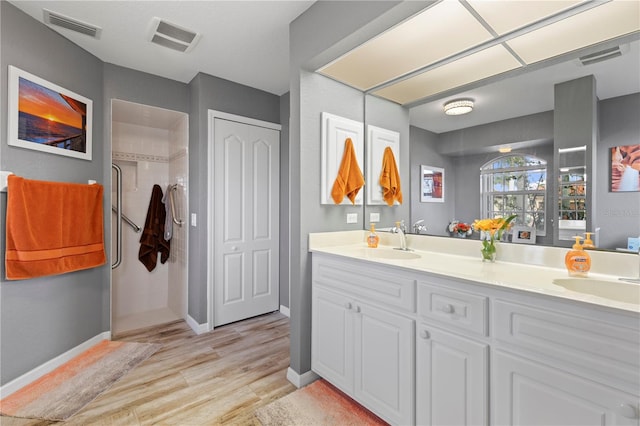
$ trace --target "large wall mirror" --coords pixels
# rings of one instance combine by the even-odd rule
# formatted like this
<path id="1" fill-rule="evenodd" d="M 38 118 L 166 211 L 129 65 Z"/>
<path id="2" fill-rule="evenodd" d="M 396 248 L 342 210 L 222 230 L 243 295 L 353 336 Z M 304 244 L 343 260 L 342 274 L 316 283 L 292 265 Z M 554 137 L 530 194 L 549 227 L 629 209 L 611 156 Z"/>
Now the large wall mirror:
<path id="1" fill-rule="evenodd" d="M 471 8 L 485 20 L 465 22 L 470 34 L 477 30 L 481 40 L 455 40 L 450 43 L 434 37 L 423 49 L 432 48 L 435 58 L 422 58 L 432 64 L 421 67 L 418 55 L 407 45 L 406 58 L 399 54 L 403 46 L 386 43 L 394 52 L 376 52 L 372 60 L 381 65 L 369 72 L 358 73 L 358 64 L 347 56 L 343 69 L 337 61 L 319 72 L 365 92 L 365 126 L 375 126 L 400 133 L 400 167 L 404 200 L 401 206 L 383 206 L 364 202 L 364 224 L 367 229 L 372 213 L 380 218 L 378 228 L 391 227 L 398 220 L 404 220 L 411 232 L 413 223 L 423 219 L 427 234 L 450 237 L 448 225 L 453 220 L 469 223 L 488 215 L 517 212 L 519 224 L 536 228 L 535 244 L 568 246 L 567 235 L 598 231 L 597 244 L 600 249 L 625 249 L 628 237 L 640 236 L 640 191 L 611 192 L 612 148 L 640 144 L 640 34 L 638 19 L 626 20 L 619 17 L 637 10 L 599 10 L 590 2 L 555 2 L 557 10 L 535 11 L 542 14 L 519 23 L 503 22 L 479 2 L 436 2 L 430 9 L 451 3 L 464 15 Z M 583 45 L 572 45 L 567 41 L 570 31 L 561 28 L 557 35 L 542 34 L 540 40 L 522 40 L 536 36 L 538 28 L 547 32 L 575 18 L 584 26 L 588 15 L 617 18 L 609 32 L 594 40 L 589 34 L 583 37 Z M 445 197 L 442 203 L 421 202 L 422 165 L 442 168 L 446 176 Z M 460 99 L 473 101 L 473 111 L 464 115 L 446 115 L 443 108 L 447 102 Z M 411 71 L 389 70 L 386 65 L 392 53 L 395 61 Z M 421 13 L 413 17 L 423 28 L 430 19 Z M 628 165 L 640 171 L 640 159 Z M 482 38 L 488 25 L 494 30 Z M 375 44 L 366 43 L 365 48 L 375 50 Z"/>

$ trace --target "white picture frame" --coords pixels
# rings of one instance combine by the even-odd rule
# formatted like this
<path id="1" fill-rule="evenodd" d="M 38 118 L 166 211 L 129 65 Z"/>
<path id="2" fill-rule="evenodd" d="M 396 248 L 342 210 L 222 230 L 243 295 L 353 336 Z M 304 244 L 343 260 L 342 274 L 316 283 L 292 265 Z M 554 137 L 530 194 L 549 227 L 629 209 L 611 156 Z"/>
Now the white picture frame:
<path id="1" fill-rule="evenodd" d="M 43 79 L 13 66 L 9 66 L 8 91 L 8 145 L 43 152 L 86 160 L 92 160 L 92 100 Z"/>
<path id="2" fill-rule="evenodd" d="M 536 244 L 536 227 L 531 227 L 519 225 L 515 225 L 511 228 L 512 236 L 512 243 L 527 244 Z"/>

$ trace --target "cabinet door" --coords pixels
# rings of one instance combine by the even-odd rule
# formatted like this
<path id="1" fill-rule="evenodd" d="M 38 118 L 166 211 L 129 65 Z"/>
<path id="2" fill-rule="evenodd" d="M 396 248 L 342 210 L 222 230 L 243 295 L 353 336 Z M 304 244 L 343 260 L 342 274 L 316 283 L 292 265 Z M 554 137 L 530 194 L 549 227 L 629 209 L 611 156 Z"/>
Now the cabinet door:
<path id="1" fill-rule="evenodd" d="M 556 425 L 560 426 L 575 425 L 585 426 L 630 425 L 638 425 L 638 398 L 610 387 L 585 379 L 567 372 L 508 353 L 497 350 L 492 355 L 492 415 L 496 425 Z M 606 364 L 601 367 L 606 370 Z"/>
<path id="2" fill-rule="evenodd" d="M 406 425 L 414 424 L 414 388 L 415 384 L 414 367 L 414 320 L 360 303 L 356 301 L 355 312 L 356 323 L 355 332 L 355 398 L 389 423 Z"/>
<path id="3" fill-rule="evenodd" d="M 319 288 L 314 287 L 312 301 L 312 370 L 345 392 L 353 395 L 354 368 L 353 363 L 353 324 L 354 316 L 352 310 L 353 305 L 346 296 Z"/>
<path id="4" fill-rule="evenodd" d="M 425 325 L 420 325 L 417 332 L 416 391 L 417 425 L 486 425 L 488 421 L 488 345 Z"/>

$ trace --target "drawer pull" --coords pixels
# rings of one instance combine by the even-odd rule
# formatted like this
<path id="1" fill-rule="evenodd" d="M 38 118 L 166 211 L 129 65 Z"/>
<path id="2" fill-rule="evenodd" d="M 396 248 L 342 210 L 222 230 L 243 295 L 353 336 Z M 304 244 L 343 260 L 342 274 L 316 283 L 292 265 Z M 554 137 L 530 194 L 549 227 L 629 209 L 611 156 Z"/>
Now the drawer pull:
<path id="1" fill-rule="evenodd" d="M 445 313 L 453 313 L 455 312 L 455 308 L 454 306 L 450 304 L 446 304 L 440 309 Z"/>
<path id="2" fill-rule="evenodd" d="M 636 410 L 632 405 L 628 404 L 621 403 L 617 408 L 617 410 L 618 414 L 626 418 L 632 419 L 636 419 L 637 415 Z"/>
<path id="3" fill-rule="evenodd" d="M 430 337 L 430 335 L 428 331 L 426 330 L 421 330 L 420 333 L 420 337 L 423 339 L 429 339 Z"/>
<path id="4" fill-rule="evenodd" d="M 352 303 L 348 302 L 345 304 L 345 308 L 348 310 L 351 310 L 352 308 Z"/>

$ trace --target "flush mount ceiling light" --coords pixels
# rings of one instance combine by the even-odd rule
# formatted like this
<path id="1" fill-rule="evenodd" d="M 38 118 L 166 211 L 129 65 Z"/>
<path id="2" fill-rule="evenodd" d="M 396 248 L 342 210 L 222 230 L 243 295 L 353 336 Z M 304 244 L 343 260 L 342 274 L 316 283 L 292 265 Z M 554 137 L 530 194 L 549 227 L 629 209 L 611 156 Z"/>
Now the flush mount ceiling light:
<path id="1" fill-rule="evenodd" d="M 501 147 L 497 150 L 501 153 L 510 153 L 512 150 L 513 149 L 509 146 L 505 147 Z"/>
<path id="2" fill-rule="evenodd" d="M 474 104 L 472 100 L 468 99 L 457 99 L 459 100 L 448 101 L 444 106 L 444 110 L 445 114 L 450 115 L 460 115 L 470 113 L 473 109 Z"/>

